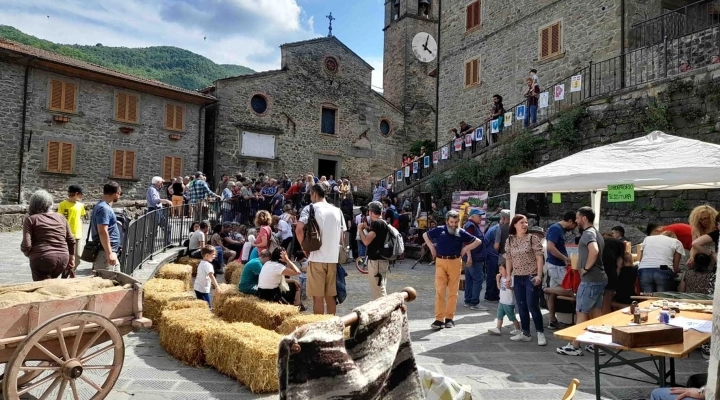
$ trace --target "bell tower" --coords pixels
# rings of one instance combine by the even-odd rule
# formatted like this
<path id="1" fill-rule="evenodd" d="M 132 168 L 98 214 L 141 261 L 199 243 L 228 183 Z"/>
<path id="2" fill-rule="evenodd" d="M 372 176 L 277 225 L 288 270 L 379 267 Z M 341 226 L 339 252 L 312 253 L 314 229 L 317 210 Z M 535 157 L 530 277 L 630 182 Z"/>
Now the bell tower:
<path id="1" fill-rule="evenodd" d="M 403 111 L 405 118 L 404 125 L 410 140 L 435 139 L 436 95 L 436 84 L 438 53 L 438 45 L 437 41 L 439 8 L 439 0 L 385 0 L 385 11 L 383 79 L 384 97 Z"/>

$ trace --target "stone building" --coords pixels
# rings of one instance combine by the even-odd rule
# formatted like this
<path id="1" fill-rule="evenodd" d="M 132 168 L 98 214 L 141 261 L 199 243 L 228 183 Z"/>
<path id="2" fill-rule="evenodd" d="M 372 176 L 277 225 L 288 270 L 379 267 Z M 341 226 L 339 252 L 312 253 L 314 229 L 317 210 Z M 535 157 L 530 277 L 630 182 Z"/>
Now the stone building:
<path id="1" fill-rule="evenodd" d="M 143 199 L 152 176 L 158 175 L 166 177 L 188 174 L 200 168 L 203 157 L 200 141 L 204 134 L 204 107 L 215 101 L 212 96 L 133 76 L 0 38 L 0 120 L 0 137 L 3 143 L 0 158 L 0 167 L 4 172 L 0 178 L 0 204 L 23 203 L 36 189 L 43 188 L 51 192 L 57 200 L 64 198 L 68 185 L 79 184 L 85 188 L 89 200 L 100 198 L 104 182 L 112 179 L 121 183 L 124 198 Z"/>
<path id="2" fill-rule="evenodd" d="M 522 101 L 525 82 L 531 68 L 537 68 L 542 89 L 558 81 L 593 62 L 601 61 L 621 54 L 624 21 L 625 42 L 628 46 L 628 33 L 631 25 L 660 14 L 663 7 L 679 6 L 680 1 L 642 0 L 520 0 L 512 2 L 475 1 L 443 2 L 441 18 L 441 44 L 439 95 L 439 132 L 445 132 L 463 120 L 478 124 L 488 116 L 494 94 L 503 95 L 506 109 Z"/>
<path id="3" fill-rule="evenodd" d="M 402 110 L 380 94 L 371 89 L 371 66 L 335 37 L 326 37 L 281 45 L 281 69 L 218 80 L 213 87 L 205 91 L 218 99 L 217 105 L 213 149 L 207 148 L 208 153 L 214 154 L 211 174 L 218 176 L 224 173 L 233 174 L 240 170 L 254 177 L 259 172 L 275 175 L 286 171 L 292 178 L 302 173 L 312 172 L 319 175 L 350 176 L 356 183 L 388 175 L 392 166 L 399 165 L 401 153 L 414 136 L 407 127 Z"/>

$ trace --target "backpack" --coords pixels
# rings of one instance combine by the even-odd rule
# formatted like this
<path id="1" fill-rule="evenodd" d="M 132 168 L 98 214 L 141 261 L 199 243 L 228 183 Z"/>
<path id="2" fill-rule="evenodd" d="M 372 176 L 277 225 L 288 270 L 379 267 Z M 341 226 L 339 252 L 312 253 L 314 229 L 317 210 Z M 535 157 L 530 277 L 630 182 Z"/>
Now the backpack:
<path id="1" fill-rule="evenodd" d="M 118 230 L 119 230 L 121 251 L 125 241 L 126 233 L 132 219 L 125 209 L 126 208 L 113 208 L 113 211 L 116 217 Z"/>
<path id="2" fill-rule="evenodd" d="M 395 260 L 400 257 L 404 254 L 404 244 L 403 239 L 398 230 L 394 227 L 386 223 L 386 226 L 388 230 L 386 236 L 383 248 L 380 251 L 380 256 L 387 260 Z"/>
<path id="3" fill-rule="evenodd" d="M 302 241 L 301 246 L 303 250 L 309 252 L 316 251 L 320 249 L 322 245 L 321 234 L 317 220 L 315 218 L 314 206 L 312 204 L 308 205 L 309 209 L 308 221 L 303 228 L 304 237 Z"/>

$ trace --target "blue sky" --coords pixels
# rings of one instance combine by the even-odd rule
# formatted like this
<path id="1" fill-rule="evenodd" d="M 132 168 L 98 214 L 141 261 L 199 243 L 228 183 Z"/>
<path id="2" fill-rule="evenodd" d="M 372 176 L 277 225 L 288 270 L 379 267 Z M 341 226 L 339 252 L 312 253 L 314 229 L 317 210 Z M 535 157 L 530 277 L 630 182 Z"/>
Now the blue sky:
<path id="1" fill-rule="evenodd" d="M 333 23 L 333 34 L 346 44 L 374 67 L 373 86 L 382 87 L 383 15 L 383 0 L 116 0 L 0 0 L 0 24 L 11 25 L 29 34 L 59 43 L 135 47 L 166 45 L 181 47 L 203 55 L 218 63 L 241 64 L 259 71 L 280 68 L 279 44 L 328 35 L 328 20 L 324 17 L 331 12 L 336 19 Z"/>

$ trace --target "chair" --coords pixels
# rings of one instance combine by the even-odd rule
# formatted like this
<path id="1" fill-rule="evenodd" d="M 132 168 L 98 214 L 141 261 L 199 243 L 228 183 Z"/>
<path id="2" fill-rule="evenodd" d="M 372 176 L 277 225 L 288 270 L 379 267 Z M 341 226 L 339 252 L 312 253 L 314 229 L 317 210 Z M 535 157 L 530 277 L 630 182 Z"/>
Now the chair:
<path id="1" fill-rule="evenodd" d="M 573 399 L 575 395 L 580 382 L 577 378 L 574 378 L 570 384 L 569 385 L 565 393 L 562 398 L 562 400 L 571 400 Z"/>

